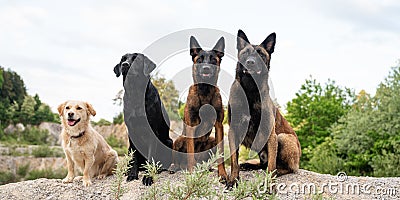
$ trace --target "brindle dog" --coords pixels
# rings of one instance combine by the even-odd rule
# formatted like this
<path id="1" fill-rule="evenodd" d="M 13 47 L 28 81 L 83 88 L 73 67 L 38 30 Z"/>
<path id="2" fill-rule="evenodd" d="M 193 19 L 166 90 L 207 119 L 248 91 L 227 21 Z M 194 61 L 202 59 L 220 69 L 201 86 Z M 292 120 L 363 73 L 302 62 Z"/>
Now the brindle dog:
<path id="1" fill-rule="evenodd" d="M 301 152 L 297 136 L 293 130 L 277 109 L 270 98 L 268 80 L 271 55 L 274 51 L 276 40 L 276 34 L 272 33 L 259 45 L 252 45 L 243 31 L 239 29 L 237 39 L 238 59 L 235 80 L 231 88 L 228 107 L 228 121 L 230 125 L 230 129 L 228 135 L 231 154 L 231 176 L 226 186 L 230 187 L 234 186 L 239 176 L 239 167 L 238 163 L 239 145 L 242 144 L 246 147 L 258 152 L 260 163 L 256 164 L 245 163 L 241 165 L 240 169 L 267 169 L 271 172 L 277 169 L 278 174 L 286 174 L 297 170 L 299 166 L 299 160 Z"/>
<path id="2" fill-rule="evenodd" d="M 206 160 L 204 156 L 205 151 L 218 144 L 219 153 L 223 155 L 223 127 L 222 123 L 224 118 L 224 112 L 221 95 L 218 87 L 216 87 L 220 66 L 221 60 L 224 55 L 225 42 L 223 37 L 220 38 L 213 49 L 208 51 L 202 49 L 196 39 L 192 36 L 190 39 L 190 53 L 193 62 L 192 73 L 194 84 L 190 87 L 184 111 L 184 127 L 182 135 L 174 143 L 173 147 L 175 151 L 173 156 L 175 168 L 187 168 L 192 171 L 196 161 L 193 153 L 201 153 L 196 155 L 197 161 Z M 221 181 L 227 181 L 227 175 L 225 170 L 223 158 L 218 159 L 218 171 Z M 214 125 L 215 131 L 216 139 L 209 136 Z M 180 156 L 180 152 L 189 153 L 184 157 Z M 185 157 L 187 162 L 185 162 Z"/>

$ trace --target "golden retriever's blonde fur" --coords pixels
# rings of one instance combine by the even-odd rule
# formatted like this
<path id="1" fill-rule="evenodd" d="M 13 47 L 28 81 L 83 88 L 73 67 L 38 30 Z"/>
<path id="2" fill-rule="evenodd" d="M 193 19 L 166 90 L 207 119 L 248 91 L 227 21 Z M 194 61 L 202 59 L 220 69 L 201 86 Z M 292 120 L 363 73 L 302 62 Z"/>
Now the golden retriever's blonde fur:
<path id="1" fill-rule="evenodd" d="M 90 186 L 92 183 L 90 178 L 95 177 L 101 179 L 111 174 L 118 161 L 118 157 L 117 152 L 110 147 L 101 135 L 92 128 L 90 124 L 90 116 L 95 116 L 97 112 L 93 109 L 92 105 L 86 102 L 78 101 L 67 101 L 58 106 L 58 110 L 61 120 L 63 128 L 61 134 L 62 146 L 66 155 L 68 172 L 67 176 L 63 180 L 64 183 L 68 183 L 77 180 L 83 179 L 83 186 Z M 84 175 L 75 177 L 75 165 Z"/>

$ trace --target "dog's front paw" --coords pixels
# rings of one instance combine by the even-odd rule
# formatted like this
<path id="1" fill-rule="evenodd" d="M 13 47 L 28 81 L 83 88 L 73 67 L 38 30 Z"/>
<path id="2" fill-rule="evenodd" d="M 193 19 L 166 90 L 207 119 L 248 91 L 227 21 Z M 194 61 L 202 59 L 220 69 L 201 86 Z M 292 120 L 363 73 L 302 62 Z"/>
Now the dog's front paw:
<path id="1" fill-rule="evenodd" d="M 180 167 L 174 164 L 171 164 L 171 165 L 168 169 L 167 171 L 171 174 L 175 174 L 177 171 L 181 170 Z"/>
<path id="2" fill-rule="evenodd" d="M 151 186 L 154 182 L 153 178 L 149 176 L 144 176 L 142 180 L 143 185 L 147 186 Z"/>
<path id="3" fill-rule="evenodd" d="M 101 180 L 102 179 L 103 179 L 108 175 L 104 174 L 101 174 L 97 176 L 97 179 Z"/>
<path id="4" fill-rule="evenodd" d="M 127 178 L 127 182 L 133 181 L 134 180 L 138 180 L 138 178 L 139 180 L 138 175 L 128 175 Z"/>
<path id="5" fill-rule="evenodd" d="M 92 185 L 92 183 L 90 179 L 88 178 L 83 178 L 83 185 L 84 187 L 88 187 L 88 186 Z"/>
<path id="6" fill-rule="evenodd" d="M 223 184 L 227 184 L 228 178 L 225 174 L 225 177 L 224 175 L 220 175 L 219 178 L 219 182 Z"/>
<path id="7" fill-rule="evenodd" d="M 240 169 L 240 171 L 251 171 L 260 169 L 260 166 L 255 164 L 247 163 L 243 163 L 239 165 Z"/>
<path id="8" fill-rule="evenodd" d="M 226 189 L 230 190 L 237 186 L 237 181 L 235 180 L 229 180 L 231 181 L 227 181 L 226 184 Z"/>
<path id="9" fill-rule="evenodd" d="M 78 182 L 82 180 L 83 178 L 83 176 L 76 176 L 73 180 L 74 182 Z"/>
<path id="10" fill-rule="evenodd" d="M 226 189 L 230 190 L 237 186 L 238 184 L 239 177 L 235 178 L 234 177 L 230 177 L 226 182 Z"/>
<path id="11" fill-rule="evenodd" d="M 65 177 L 62 181 L 62 183 L 69 183 L 73 182 L 74 178 L 73 176 L 69 176 Z"/>

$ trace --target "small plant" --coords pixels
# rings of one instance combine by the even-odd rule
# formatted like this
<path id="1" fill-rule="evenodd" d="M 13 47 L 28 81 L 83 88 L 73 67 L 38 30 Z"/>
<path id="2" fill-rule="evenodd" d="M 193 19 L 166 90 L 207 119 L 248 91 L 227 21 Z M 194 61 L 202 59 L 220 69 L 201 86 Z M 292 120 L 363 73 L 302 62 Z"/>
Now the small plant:
<path id="1" fill-rule="evenodd" d="M 146 163 L 143 167 L 146 169 L 145 172 L 144 176 L 151 177 L 155 183 L 158 178 L 158 175 L 161 168 L 162 168 L 162 163 L 161 165 L 159 161 L 157 162 L 155 162 L 153 158 L 151 162 L 146 161 Z"/>
<path id="2" fill-rule="evenodd" d="M 242 199 L 247 197 L 251 197 L 253 199 L 264 199 L 267 197 L 272 198 L 276 198 L 272 195 L 271 187 L 277 176 L 273 175 L 276 171 L 268 172 L 268 168 L 265 172 L 263 171 L 260 172 L 255 174 L 255 176 L 253 180 L 239 180 L 238 183 L 237 187 L 232 190 L 232 196 L 236 199 Z"/>
<path id="3" fill-rule="evenodd" d="M 24 178 L 28 173 L 30 165 L 30 163 L 27 163 L 27 164 L 19 166 L 17 170 L 17 172 L 16 172 L 19 177 Z"/>
<path id="4" fill-rule="evenodd" d="M 312 200 L 331 200 L 335 199 L 332 197 L 326 198 L 321 194 L 323 193 L 317 192 L 317 194 L 311 194 L 308 198 Z"/>
<path id="5" fill-rule="evenodd" d="M 218 199 L 224 199 L 224 195 L 222 191 L 224 190 L 223 185 L 219 183 L 219 178 L 213 175 L 209 168 L 223 155 L 217 155 L 210 153 L 210 158 L 207 162 L 199 163 L 194 168 L 193 172 L 183 171 L 184 179 L 181 184 L 175 184 L 171 185 L 169 181 L 164 182 L 162 185 L 157 187 L 153 185 L 144 195 L 141 199 L 177 199 L 179 200 L 196 199 L 204 198 L 209 199 L 217 198 Z"/>
<path id="6" fill-rule="evenodd" d="M 127 154 L 119 161 L 115 170 L 114 169 L 115 178 L 112 184 L 111 183 L 111 188 L 112 192 L 117 200 L 119 200 L 121 196 L 125 193 L 127 189 L 121 185 L 124 180 L 125 174 L 126 174 L 129 168 L 128 163 L 132 160 L 134 151 L 133 153 L 132 151 L 131 153 Z"/>

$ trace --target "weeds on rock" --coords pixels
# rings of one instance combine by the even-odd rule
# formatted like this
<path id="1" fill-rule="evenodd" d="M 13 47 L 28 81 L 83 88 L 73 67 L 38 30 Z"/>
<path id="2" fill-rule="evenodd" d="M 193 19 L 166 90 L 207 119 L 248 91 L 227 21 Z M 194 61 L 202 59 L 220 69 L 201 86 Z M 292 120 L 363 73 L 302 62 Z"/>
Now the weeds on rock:
<path id="1" fill-rule="evenodd" d="M 114 169 L 114 174 L 115 176 L 113 181 L 111 185 L 111 189 L 114 197 L 115 197 L 115 199 L 119 200 L 121 196 L 125 193 L 127 189 L 126 188 L 122 186 L 122 184 L 124 180 L 125 175 L 127 172 L 129 168 L 128 163 L 132 160 L 133 156 L 133 152 L 130 153 L 125 155 L 118 163 L 115 170 Z"/>

